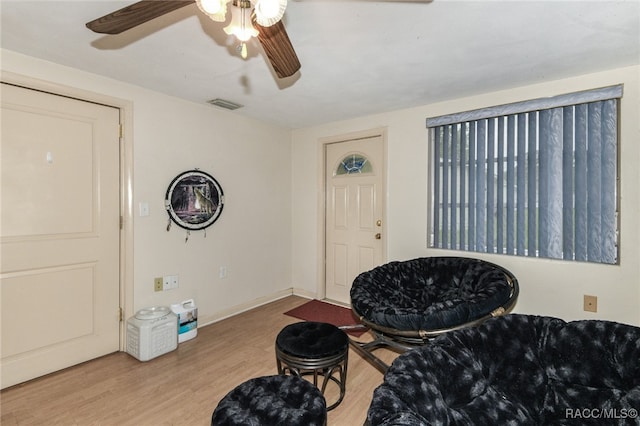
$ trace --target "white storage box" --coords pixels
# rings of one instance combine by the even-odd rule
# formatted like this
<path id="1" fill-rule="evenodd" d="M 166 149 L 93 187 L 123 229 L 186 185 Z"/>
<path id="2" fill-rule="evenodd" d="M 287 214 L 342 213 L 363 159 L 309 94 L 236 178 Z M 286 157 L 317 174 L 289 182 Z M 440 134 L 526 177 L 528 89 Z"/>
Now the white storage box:
<path id="1" fill-rule="evenodd" d="M 189 299 L 180 303 L 171 305 L 171 309 L 178 317 L 178 342 L 181 343 L 197 336 L 197 308 L 193 299 Z"/>
<path id="2" fill-rule="evenodd" d="M 178 344 L 178 317 L 167 307 L 162 306 L 142 309 L 127 321 L 127 337 L 126 352 L 141 361 L 146 361 L 172 351 L 176 349 Z"/>

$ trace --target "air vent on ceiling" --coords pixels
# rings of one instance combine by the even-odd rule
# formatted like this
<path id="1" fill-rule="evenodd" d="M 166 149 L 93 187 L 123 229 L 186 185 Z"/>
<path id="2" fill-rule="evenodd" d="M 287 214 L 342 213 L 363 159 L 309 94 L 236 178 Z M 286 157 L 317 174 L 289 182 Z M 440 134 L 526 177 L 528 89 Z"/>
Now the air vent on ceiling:
<path id="1" fill-rule="evenodd" d="M 230 110 L 235 110 L 243 107 L 243 105 L 239 104 L 226 100 L 220 98 L 216 98 L 208 101 L 207 102 L 215 106 L 216 106 Z"/>

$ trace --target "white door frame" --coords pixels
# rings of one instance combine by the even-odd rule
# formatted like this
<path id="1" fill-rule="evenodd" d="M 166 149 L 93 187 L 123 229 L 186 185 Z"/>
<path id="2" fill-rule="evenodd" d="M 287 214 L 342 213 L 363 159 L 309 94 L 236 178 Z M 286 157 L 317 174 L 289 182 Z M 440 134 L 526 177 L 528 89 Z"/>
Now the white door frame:
<path id="1" fill-rule="evenodd" d="M 120 113 L 121 136 L 120 141 L 120 212 L 121 218 L 120 241 L 120 306 L 121 310 L 120 335 L 120 350 L 125 351 L 125 331 L 126 319 L 133 314 L 133 197 L 133 102 L 85 90 L 37 79 L 27 76 L 6 71 L 2 71 L 1 78 L 3 82 L 62 96 L 104 105 L 119 109 Z"/>
<path id="2" fill-rule="evenodd" d="M 318 169 L 321 171 L 318 174 L 318 188 L 323 189 L 319 191 L 318 208 L 318 217 L 317 232 L 318 236 L 317 259 L 317 276 L 316 299 L 324 299 L 326 295 L 326 194 L 327 190 L 326 183 L 326 157 L 327 145 L 335 143 L 345 142 L 358 139 L 365 139 L 381 136 L 383 145 L 382 184 L 381 190 L 384 195 L 384 200 L 382 208 L 382 217 L 385 233 L 388 228 L 386 219 L 387 215 L 387 129 L 382 127 L 372 129 L 333 136 L 319 139 L 318 148 Z M 387 259 L 387 238 L 386 234 L 382 240 L 382 258 L 383 264 Z"/>

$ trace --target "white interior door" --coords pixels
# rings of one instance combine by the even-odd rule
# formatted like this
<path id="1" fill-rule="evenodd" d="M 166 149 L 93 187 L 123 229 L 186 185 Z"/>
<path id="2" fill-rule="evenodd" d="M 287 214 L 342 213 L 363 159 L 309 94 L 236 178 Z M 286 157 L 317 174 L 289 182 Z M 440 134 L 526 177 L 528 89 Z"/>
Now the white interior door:
<path id="1" fill-rule="evenodd" d="M 1 194 L 1 350 L 2 388 L 9 386 L 109 353 L 119 350 L 119 239 L 120 235 L 119 178 L 119 109 L 10 85 L 2 83 Z"/>
<path id="2" fill-rule="evenodd" d="M 384 157 L 382 136 L 373 137 L 328 144 L 326 148 L 326 201 L 325 256 L 326 298 L 349 304 L 351 284 L 357 275 L 382 263 L 383 259 L 384 226 L 383 219 L 384 193 L 383 189 L 384 175 Z"/>

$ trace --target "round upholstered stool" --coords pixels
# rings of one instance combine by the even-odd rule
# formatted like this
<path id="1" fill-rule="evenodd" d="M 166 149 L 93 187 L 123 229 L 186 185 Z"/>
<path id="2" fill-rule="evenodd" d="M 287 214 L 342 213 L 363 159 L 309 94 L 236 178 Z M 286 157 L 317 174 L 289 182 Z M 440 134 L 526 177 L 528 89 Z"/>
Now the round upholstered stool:
<path id="1" fill-rule="evenodd" d="M 273 425 L 302 426 L 326 426 L 326 401 L 319 389 L 308 381 L 296 376 L 275 375 L 251 379 L 239 385 L 227 394 L 219 403 L 213 413 L 211 422 L 212 426 L 268 426 Z"/>
<path id="2" fill-rule="evenodd" d="M 298 376 L 313 375 L 313 383 L 317 388 L 319 376 L 322 376 L 322 383 L 319 389 L 324 393 L 330 380 L 339 387 L 339 396 L 336 402 L 330 405 L 326 410 L 331 410 L 339 405 L 344 398 L 346 385 L 348 358 L 349 340 L 346 334 L 336 326 L 330 324 L 318 322 L 300 322 L 285 326 L 277 336 L 275 345 L 278 374 L 290 374 Z"/>

